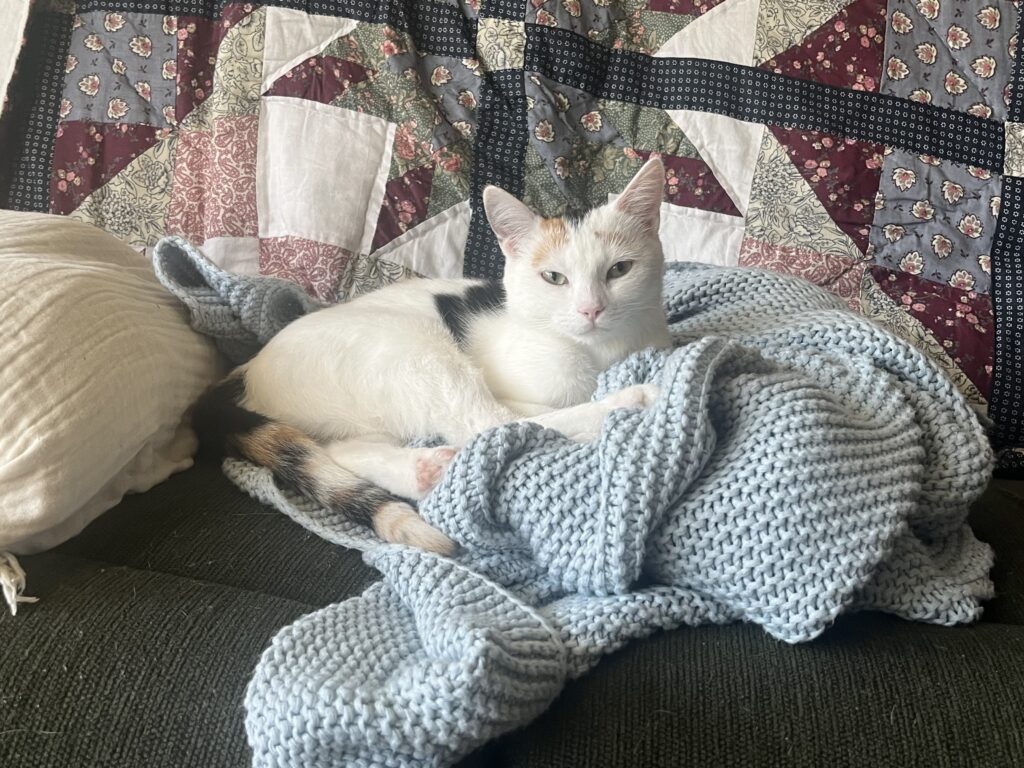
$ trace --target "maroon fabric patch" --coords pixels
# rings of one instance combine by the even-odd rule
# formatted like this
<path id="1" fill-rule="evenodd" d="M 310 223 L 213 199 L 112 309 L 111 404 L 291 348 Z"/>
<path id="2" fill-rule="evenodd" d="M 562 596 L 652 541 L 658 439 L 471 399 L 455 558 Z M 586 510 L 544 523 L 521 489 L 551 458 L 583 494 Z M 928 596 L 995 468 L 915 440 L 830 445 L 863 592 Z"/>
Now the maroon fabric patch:
<path id="1" fill-rule="evenodd" d="M 929 281 L 908 273 L 894 271 L 878 266 L 870 266 L 870 273 L 881 288 L 894 302 L 928 329 L 950 357 L 987 399 L 990 392 L 993 357 L 993 338 L 994 320 L 990 296 Z"/>
<path id="2" fill-rule="evenodd" d="M 734 216 L 741 216 L 739 211 L 708 165 L 702 159 L 661 154 L 659 156 L 665 167 L 665 200 L 674 205 L 718 212 Z M 645 150 L 629 150 L 645 161 L 651 156 L 652 152 Z"/>
<path id="3" fill-rule="evenodd" d="M 650 0 L 648 7 L 651 11 L 656 11 L 690 15 L 698 16 L 707 12 L 725 0 Z"/>
<path id="4" fill-rule="evenodd" d="M 381 209 L 371 250 L 376 250 L 426 219 L 434 170 L 434 163 L 428 164 L 411 170 L 403 175 L 388 182 L 385 189 L 385 196 Z"/>
<path id="5" fill-rule="evenodd" d="M 176 64 L 176 91 L 175 116 L 179 122 L 206 99 L 212 91 L 217 52 L 221 42 L 229 27 L 223 22 L 196 16 L 179 16 L 177 32 L 178 46 Z"/>
<path id="6" fill-rule="evenodd" d="M 223 38 L 232 27 L 252 12 L 256 6 L 249 3 L 242 4 L 233 3 L 223 6 L 219 21 L 197 16 L 178 16 L 177 21 L 176 100 L 175 115 L 179 122 L 210 95 L 212 91 L 217 54 Z"/>
<path id="7" fill-rule="evenodd" d="M 279 78 L 272 85 L 265 95 L 295 97 L 327 104 L 347 92 L 351 86 L 367 79 L 369 74 L 367 69 L 355 63 L 330 56 L 318 56 L 307 59 Z"/>
<path id="8" fill-rule="evenodd" d="M 71 121 L 58 124 L 50 180 L 50 212 L 63 215 L 71 213 L 93 192 L 101 187 L 125 168 L 131 161 L 156 144 L 162 130 L 149 125 L 117 123 L 96 123 L 89 121 Z"/>
<path id="9" fill-rule="evenodd" d="M 857 0 L 820 27 L 800 43 L 759 66 L 786 76 L 857 90 L 878 91 L 880 85 L 886 24 L 886 0 Z"/>
<path id="10" fill-rule="evenodd" d="M 874 216 L 874 199 L 879 187 L 884 148 L 880 145 L 832 136 L 816 132 L 771 126 L 772 132 L 789 154 L 791 160 L 809 184 L 826 210 L 840 228 L 849 235 L 863 253 L 867 250 L 871 224 Z"/>

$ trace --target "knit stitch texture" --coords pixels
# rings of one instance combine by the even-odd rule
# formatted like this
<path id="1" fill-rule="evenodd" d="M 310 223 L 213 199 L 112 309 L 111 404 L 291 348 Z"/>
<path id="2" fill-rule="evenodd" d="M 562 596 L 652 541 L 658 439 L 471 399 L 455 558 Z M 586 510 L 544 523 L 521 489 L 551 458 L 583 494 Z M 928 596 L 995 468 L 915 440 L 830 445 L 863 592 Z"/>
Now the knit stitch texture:
<path id="1" fill-rule="evenodd" d="M 361 595 L 310 614 L 280 631 L 262 657 L 246 694 L 247 732 L 255 766 L 441 766 L 451 764 L 486 740 L 528 722 L 552 702 L 568 678 L 585 673 L 605 654 L 664 627 L 750 621 L 784 642 L 804 642 L 821 635 L 842 612 L 880 609 L 913 620 L 949 625 L 976 620 L 991 593 L 991 551 L 964 524 L 968 509 L 988 485 L 993 459 L 982 425 L 952 383 L 917 350 L 849 310 L 828 293 L 805 282 L 767 272 L 674 264 L 667 271 L 664 297 L 676 347 L 638 353 L 605 372 L 597 396 L 635 383 L 656 382 L 663 392 L 651 409 L 613 411 L 596 441 L 580 445 L 533 424 L 508 425 L 481 434 L 460 451 L 439 485 L 420 505 L 421 514 L 462 546 L 453 559 L 381 542 L 371 534 L 275 485 L 269 471 L 231 460 L 224 469 L 238 485 L 328 540 L 360 548 L 384 578 Z"/>
<path id="2" fill-rule="evenodd" d="M 240 364 L 251 358 L 279 330 L 298 317 L 322 307 L 295 283 L 278 278 L 237 275 L 222 270 L 210 261 L 192 244 L 179 236 L 169 236 L 160 240 L 154 248 L 152 260 L 157 279 L 186 306 L 193 329 L 214 338 L 220 350 L 231 363 Z"/>

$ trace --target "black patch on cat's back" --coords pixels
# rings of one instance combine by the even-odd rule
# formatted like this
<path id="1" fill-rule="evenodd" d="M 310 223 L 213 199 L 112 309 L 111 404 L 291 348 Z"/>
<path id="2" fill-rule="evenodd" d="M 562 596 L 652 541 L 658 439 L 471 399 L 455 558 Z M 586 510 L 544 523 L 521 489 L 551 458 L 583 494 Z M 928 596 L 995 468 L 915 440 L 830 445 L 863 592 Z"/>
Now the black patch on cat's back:
<path id="1" fill-rule="evenodd" d="M 444 324 L 460 347 L 465 344 L 469 324 L 473 316 L 498 309 L 504 305 L 506 296 L 503 284 L 497 281 L 490 281 L 472 285 L 463 296 L 452 294 L 438 294 L 434 296 L 435 305 Z"/>

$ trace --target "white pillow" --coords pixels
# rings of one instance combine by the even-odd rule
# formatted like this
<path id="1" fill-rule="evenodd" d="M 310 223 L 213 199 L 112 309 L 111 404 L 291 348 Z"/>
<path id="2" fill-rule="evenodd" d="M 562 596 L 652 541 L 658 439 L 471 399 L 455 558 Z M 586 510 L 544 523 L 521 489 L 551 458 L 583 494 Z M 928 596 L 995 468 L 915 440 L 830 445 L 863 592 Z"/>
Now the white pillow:
<path id="1" fill-rule="evenodd" d="M 101 513 L 117 504 L 125 493 L 144 491 L 191 464 L 196 440 L 183 419 L 186 409 L 220 373 L 213 343 L 189 328 L 183 307 L 157 282 L 148 259 L 99 229 L 64 217 L 0 211 L 0 549 L 23 555 L 50 548 L 75 535 Z"/>

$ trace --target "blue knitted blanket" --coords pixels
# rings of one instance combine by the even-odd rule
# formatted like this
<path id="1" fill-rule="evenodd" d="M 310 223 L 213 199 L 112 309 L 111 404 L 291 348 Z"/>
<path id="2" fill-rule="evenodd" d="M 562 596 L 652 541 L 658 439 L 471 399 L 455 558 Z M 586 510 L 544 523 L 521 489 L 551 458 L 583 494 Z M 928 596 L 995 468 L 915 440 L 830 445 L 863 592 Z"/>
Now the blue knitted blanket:
<path id="1" fill-rule="evenodd" d="M 676 348 L 638 353 L 604 373 L 598 395 L 638 382 L 657 382 L 663 394 L 651 409 L 614 411 L 596 442 L 581 445 L 532 424 L 509 425 L 481 434 L 459 453 L 437 489 L 420 505 L 423 516 L 463 546 L 454 559 L 387 544 L 276 486 L 267 471 L 232 461 L 224 467 L 237 484 L 329 540 L 360 548 L 384 578 L 361 595 L 310 614 L 279 632 L 261 658 L 246 695 L 247 730 L 256 766 L 437 766 L 450 764 L 486 740 L 521 725 L 545 710 L 568 678 L 582 674 L 613 649 L 664 627 L 751 621 L 785 642 L 808 641 L 826 630 L 841 613 L 869 609 L 948 626 L 977 619 L 991 591 L 991 549 L 973 536 L 964 519 L 990 478 L 992 455 L 981 423 L 949 380 L 917 350 L 849 310 L 827 293 L 803 281 L 759 271 L 676 264 L 668 268 L 664 295 Z"/>

